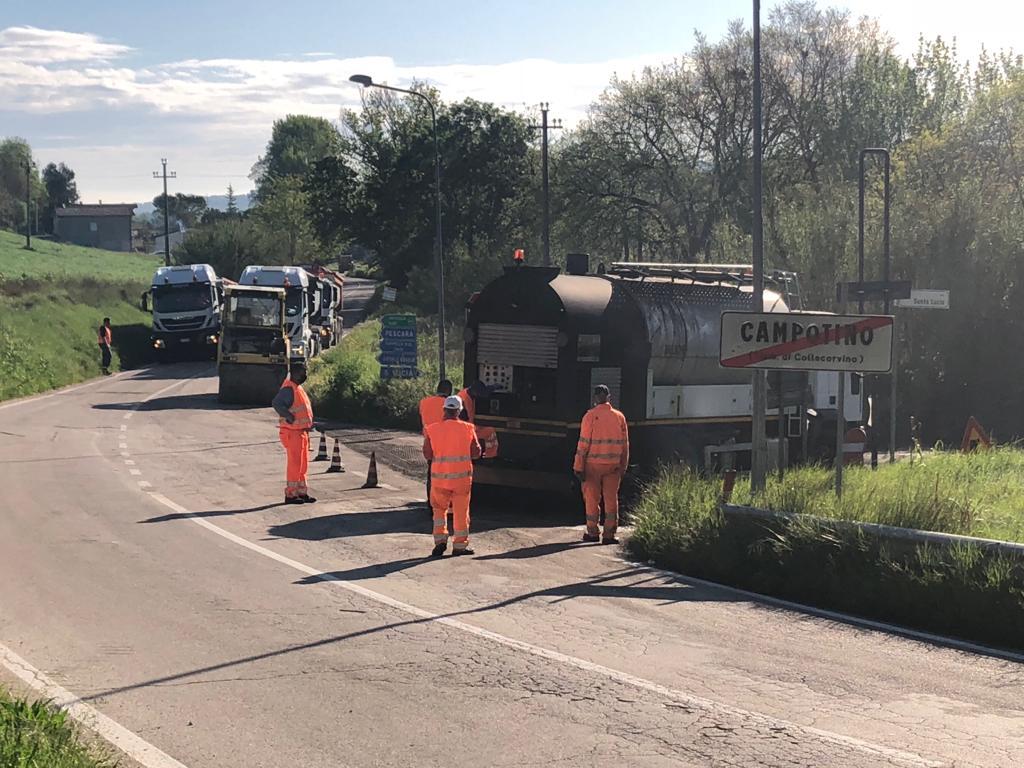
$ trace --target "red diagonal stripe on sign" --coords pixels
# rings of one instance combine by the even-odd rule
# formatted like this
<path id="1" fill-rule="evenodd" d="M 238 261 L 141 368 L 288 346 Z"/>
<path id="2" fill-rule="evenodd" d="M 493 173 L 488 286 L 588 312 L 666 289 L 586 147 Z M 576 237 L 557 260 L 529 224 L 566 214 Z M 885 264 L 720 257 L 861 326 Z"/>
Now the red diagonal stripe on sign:
<path id="1" fill-rule="evenodd" d="M 798 340 L 786 342 L 722 360 L 721 365 L 725 367 L 747 367 L 764 360 L 774 358 L 816 346 L 820 346 L 858 334 L 864 330 L 875 329 L 891 325 L 892 319 L 886 316 L 875 316 L 862 319 L 850 324 L 831 328 L 814 338 L 805 337 Z"/>

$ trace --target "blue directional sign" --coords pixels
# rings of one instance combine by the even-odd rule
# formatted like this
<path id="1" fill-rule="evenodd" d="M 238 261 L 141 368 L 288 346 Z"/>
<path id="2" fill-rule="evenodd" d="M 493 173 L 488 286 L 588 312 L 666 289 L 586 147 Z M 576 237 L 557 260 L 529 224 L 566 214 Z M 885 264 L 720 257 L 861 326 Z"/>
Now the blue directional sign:
<path id="1" fill-rule="evenodd" d="M 418 354 L 416 319 L 415 315 L 386 315 L 381 318 L 380 353 L 377 359 L 381 365 L 380 376 L 382 380 L 414 378 L 420 376 L 417 368 Z"/>

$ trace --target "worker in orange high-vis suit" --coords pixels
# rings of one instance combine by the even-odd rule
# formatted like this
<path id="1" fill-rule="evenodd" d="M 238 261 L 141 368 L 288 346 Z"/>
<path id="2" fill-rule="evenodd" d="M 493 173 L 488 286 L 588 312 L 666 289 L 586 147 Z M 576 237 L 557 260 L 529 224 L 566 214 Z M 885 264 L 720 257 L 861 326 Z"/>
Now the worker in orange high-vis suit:
<path id="1" fill-rule="evenodd" d="M 433 530 L 434 546 L 430 557 L 441 557 L 447 548 L 448 538 L 447 516 L 450 507 L 453 515 L 453 556 L 474 554 L 469 547 L 470 507 L 473 467 L 472 461 L 482 455 L 473 424 L 458 419 L 464 405 L 458 396 L 449 396 L 444 400 L 443 420 L 427 427 L 423 447 L 423 454 L 430 463 L 432 482 L 430 501 L 433 512 Z"/>
<path id="2" fill-rule="evenodd" d="M 618 494 L 622 478 L 628 465 L 629 457 L 628 426 L 624 415 L 610 404 L 610 390 L 604 384 L 594 387 L 594 407 L 587 412 L 582 420 L 579 440 L 574 463 L 574 473 L 581 482 L 586 511 L 586 531 L 582 537 L 585 542 L 619 543 L 616 537 L 618 518 Z M 602 498 L 605 512 L 603 535 L 599 532 L 599 515 Z"/>
<path id="3" fill-rule="evenodd" d="M 444 419 L 444 400 L 453 393 L 453 383 L 449 380 L 445 379 L 438 382 L 436 394 L 422 398 L 419 403 L 419 410 L 423 435 L 426 436 L 427 427 Z M 426 507 L 430 509 L 430 498 L 431 484 L 430 463 L 428 459 L 426 489 Z"/>
<path id="4" fill-rule="evenodd" d="M 313 413 L 310 399 L 301 386 L 307 378 L 305 366 L 293 365 L 290 374 L 273 400 L 272 405 L 279 416 L 279 436 L 287 455 L 286 476 L 285 504 L 313 503 L 317 500 L 309 495 L 307 484 L 307 473 L 309 446 L 309 434 L 313 427 Z"/>

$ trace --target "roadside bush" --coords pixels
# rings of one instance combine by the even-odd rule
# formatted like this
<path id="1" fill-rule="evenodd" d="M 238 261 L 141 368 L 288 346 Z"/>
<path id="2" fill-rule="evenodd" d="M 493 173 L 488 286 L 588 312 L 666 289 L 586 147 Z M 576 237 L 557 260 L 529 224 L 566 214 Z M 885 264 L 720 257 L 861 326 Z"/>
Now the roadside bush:
<path id="1" fill-rule="evenodd" d="M 117 763 L 103 747 L 85 745 L 67 713 L 51 706 L 46 702 L 12 698 L 0 688 L 0 766 L 62 768 L 113 768 Z"/>

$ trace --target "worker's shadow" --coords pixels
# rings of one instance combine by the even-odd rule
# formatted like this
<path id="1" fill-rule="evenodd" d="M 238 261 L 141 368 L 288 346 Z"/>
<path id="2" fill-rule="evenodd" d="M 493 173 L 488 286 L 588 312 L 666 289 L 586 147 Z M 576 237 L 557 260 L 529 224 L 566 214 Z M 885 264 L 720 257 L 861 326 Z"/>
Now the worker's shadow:
<path id="1" fill-rule="evenodd" d="M 129 411 L 136 410 L 143 412 L 174 410 L 216 410 L 221 411 L 257 409 L 269 407 L 269 403 L 265 404 L 249 405 L 224 404 L 219 401 L 216 393 L 199 393 L 197 394 L 183 394 L 154 398 L 149 400 L 114 403 L 98 403 L 91 406 L 93 409 L 100 410 Z"/>
<path id="2" fill-rule="evenodd" d="M 414 503 L 399 506 L 355 512 L 347 512 L 303 519 L 269 527 L 268 534 L 273 537 L 311 541 L 321 541 L 338 538 L 396 533 L 407 533 L 430 534 L 432 525 L 431 516 L 425 507 Z"/>

